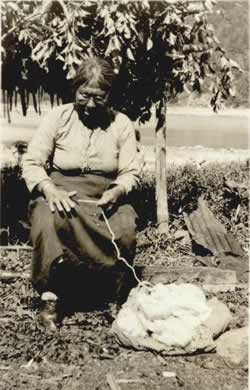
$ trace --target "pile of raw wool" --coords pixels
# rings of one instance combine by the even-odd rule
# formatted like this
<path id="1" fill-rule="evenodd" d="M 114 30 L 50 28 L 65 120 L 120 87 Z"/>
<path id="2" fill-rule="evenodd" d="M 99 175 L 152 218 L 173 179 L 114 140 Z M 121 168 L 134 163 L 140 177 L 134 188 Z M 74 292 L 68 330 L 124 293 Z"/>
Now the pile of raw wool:
<path id="1" fill-rule="evenodd" d="M 231 319 L 231 315 L 229 309 L 215 297 L 208 301 L 203 292 L 199 287 L 192 284 L 172 284 L 166 285 L 159 283 L 154 286 L 150 286 L 142 283 L 131 291 L 127 300 L 122 307 L 117 317 L 112 326 L 111 332 L 117 336 L 118 340 L 122 345 L 132 347 L 138 349 L 149 349 L 158 351 L 167 355 L 189 354 L 199 351 L 209 352 L 215 350 L 214 338 L 226 330 Z"/>

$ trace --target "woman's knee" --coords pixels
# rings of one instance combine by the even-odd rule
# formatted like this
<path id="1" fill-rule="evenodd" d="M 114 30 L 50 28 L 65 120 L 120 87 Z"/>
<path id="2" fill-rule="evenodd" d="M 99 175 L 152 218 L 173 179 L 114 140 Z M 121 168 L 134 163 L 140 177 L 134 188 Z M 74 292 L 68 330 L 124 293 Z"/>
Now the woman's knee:
<path id="1" fill-rule="evenodd" d="M 32 226 L 37 225 L 46 227 L 47 226 L 52 223 L 54 219 L 53 215 L 50 210 L 48 204 L 43 200 L 35 200 L 30 203 L 29 208 L 29 219 L 31 223 Z"/>

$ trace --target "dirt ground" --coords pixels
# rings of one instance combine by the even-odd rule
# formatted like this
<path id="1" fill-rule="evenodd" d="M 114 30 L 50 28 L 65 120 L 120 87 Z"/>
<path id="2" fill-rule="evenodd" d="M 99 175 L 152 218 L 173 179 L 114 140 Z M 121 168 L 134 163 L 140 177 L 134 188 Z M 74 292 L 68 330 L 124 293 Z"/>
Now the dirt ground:
<path id="1" fill-rule="evenodd" d="M 0 346 L 0 389 L 5 390 L 9 389 L 28 390 L 35 389 L 44 390 L 63 389 L 110 390 L 119 389 L 123 390 L 186 389 L 213 390 L 246 390 L 248 385 L 248 364 L 234 367 L 214 353 L 200 354 L 189 356 L 178 356 L 166 357 L 150 351 L 138 351 L 121 347 L 110 333 L 110 328 L 117 308 L 115 303 L 107 303 L 67 315 L 63 320 L 57 334 L 52 334 L 44 331 L 37 322 L 38 304 L 38 297 L 27 278 L 24 282 L 21 278 L 10 281 L 0 281 L 1 300 L 0 305 L 1 309 L 0 322 L 1 333 Z M 234 329 L 248 324 L 248 291 L 246 287 L 232 292 L 217 293 L 217 298 L 227 304 L 233 314 L 233 320 L 230 327 Z M 18 256 L 15 250 L 1 250 L 1 268 L 10 269 L 17 271 L 28 270 L 31 255 L 31 251 L 20 249 Z M 109 381 L 110 374 L 116 382 L 116 387 L 112 387 Z"/>

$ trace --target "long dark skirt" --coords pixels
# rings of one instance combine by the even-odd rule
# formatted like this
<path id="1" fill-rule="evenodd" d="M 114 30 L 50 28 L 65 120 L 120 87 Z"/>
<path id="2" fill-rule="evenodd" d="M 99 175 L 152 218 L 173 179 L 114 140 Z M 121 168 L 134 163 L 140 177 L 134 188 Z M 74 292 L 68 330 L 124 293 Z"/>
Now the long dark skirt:
<path id="1" fill-rule="evenodd" d="M 91 270 L 104 271 L 117 269 L 118 262 L 116 252 L 111 240 L 111 236 L 101 212 L 101 208 L 94 204 L 88 203 L 80 203 L 75 207 L 76 213 L 69 215 L 62 215 L 56 210 L 53 214 L 43 197 L 40 196 L 30 202 L 29 215 L 31 226 L 31 240 L 33 245 L 32 280 L 34 286 L 40 293 L 44 291 L 53 291 L 60 294 L 62 289 L 66 295 L 68 289 L 74 287 L 80 269 Z M 108 217 L 109 222 L 122 256 L 131 264 L 134 258 L 136 242 L 135 235 L 135 227 L 136 213 L 130 204 L 122 203 Z M 68 191 L 77 191 L 76 199 L 97 200 L 111 183 L 111 179 L 91 174 L 83 176 L 66 176 L 58 172 L 52 172 L 51 177 L 57 186 Z M 52 262 L 61 255 L 67 256 L 74 265 L 74 275 L 67 270 L 59 284 L 59 275 L 52 272 Z"/>

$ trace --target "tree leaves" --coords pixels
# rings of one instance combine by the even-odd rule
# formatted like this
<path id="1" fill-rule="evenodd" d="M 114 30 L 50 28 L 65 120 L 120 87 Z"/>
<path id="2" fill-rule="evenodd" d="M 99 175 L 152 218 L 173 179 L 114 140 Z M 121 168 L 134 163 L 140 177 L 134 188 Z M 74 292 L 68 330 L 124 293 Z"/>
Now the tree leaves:
<path id="1" fill-rule="evenodd" d="M 151 38 L 148 38 L 147 41 L 147 50 L 151 50 L 153 46 L 153 42 Z"/>
<path id="2" fill-rule="evenodd" d="M 129 48 L 127 48 L 126 53 L 129 60 L 134 61 L 135 61 L 135 58 L 131 49 Z"/>
<path id="3" fill-rule="evenodd" d="M 177 40 L 177 36 L 175 35 L 170 31 L 168 38 L 168 41 L 171 46 L 175 46 Z"/>
<path id="4" fill-rule="evenodd" d="M 206 9 L 211 12 L 213 11 L 213 6 L 216 2 L 217 1 L 209 0 L 205 0 L 203 4 L 204 4 L 205 9 Z"/>
<path id="5" fill-rule="evenodd" d="M 14 11 L 17 12 L 19 11 L 19 9 L 18 5 L 14 2 L 7 2 L 7 7 L 8 7 Z"/>
<path id="6" fill-rule="evenodd" d="M 243 72 L 243 71 L 240 66 L 237 62 L 231 59 L 229 59 L 230 66 L 234 69 L 236 69 L 241 72 Z"/>
<path id="7" fill-rule="evenodd" d="M 74 76 L 75 70 L 85 56 L 92 54 L 112 58 L 118 78 L 118 87 L 114 94 L 114 104 L 117 109 L 127 113 L 135 119 L 140 117 L 146 120 L 150 107 L 163 97 L 167 89 L 170 100 L 183 91 L 197 90 L 201 94 L 204 79 L 210 78 L 213 83 L 211 103 L 216 111 L 227 97 L 235 95 L 232 71 L 242 71 L 237 62 L 229 58 L 215 35 L 213 26 L 207 21 L 207 14 L 213 12 L 215 0 L 205 0 L 201 3 L 184 2 L 173 0 L 153 2 L 145 0 L 138 2 L 126 0 L 121 2 L 97 1 L 78 1 L 48 0 L 39 7 L 37 1 L 30 1 L 27 9 L 25 1 L 13 2 L 5 2 L 3 9 L 3 29 L 2 50 L 4 54 L 4 60 L 11 55 L 27 58 L 27 48 L 31 53 L 30 59 L 39 65 L 42 71 L 51 72 L 53 62 L 55 70 L 59 65 L 69 81 Z M 55 83 L 55 89 L 60 87 Z"/>

